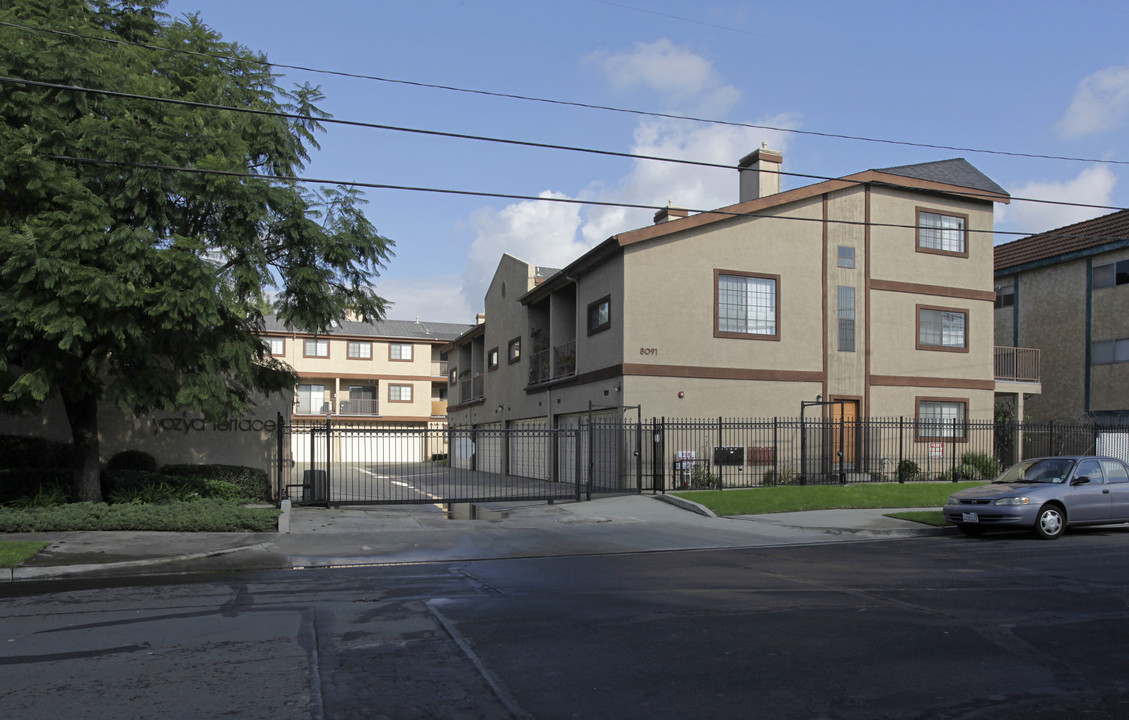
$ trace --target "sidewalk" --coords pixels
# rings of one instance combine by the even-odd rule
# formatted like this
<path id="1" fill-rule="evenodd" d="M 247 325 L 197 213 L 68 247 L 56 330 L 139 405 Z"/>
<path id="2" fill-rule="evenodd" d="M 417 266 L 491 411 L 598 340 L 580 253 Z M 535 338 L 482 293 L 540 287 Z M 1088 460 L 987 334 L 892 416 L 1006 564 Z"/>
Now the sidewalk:
<path id="1" fill-rule="evenodd" d="M 51 543 L 45 550 L 19 567 L 0 570 L 0 581 L 45 579 L 85 575 L 117 576 L 138 574 L 322 567 L 328 566 L 472 560 L 772 546 L 946 534 L 945 529 L 884 517 L 897 509 L 865 510 L 836 510 L 716 518 L 703 507 L 667 496 L 632 495 L 556 504 L 502 503 L 478 504 L 475 519 L 449 519 L 448 513 L 435 505 L 325 508 L 297 507 L 282 516 L 279 533 L 72 532 L 0 535 L 0 540 L 38 540 Z M 465 518 L 470 508 L 462 506 L 460 515 Z"/>

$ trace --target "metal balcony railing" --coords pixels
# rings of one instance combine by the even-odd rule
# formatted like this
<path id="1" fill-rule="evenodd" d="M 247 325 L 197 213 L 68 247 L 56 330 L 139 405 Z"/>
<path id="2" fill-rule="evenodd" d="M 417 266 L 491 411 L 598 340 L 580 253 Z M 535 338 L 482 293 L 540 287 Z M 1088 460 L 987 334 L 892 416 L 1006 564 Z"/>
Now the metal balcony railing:
<path id="1" fill-rule="evenodd" d="M 363 416 L 374 416 L 379 415 L 378 399 L 351 399 L 340 401 L 338 415 Z"/>
<path id="2" fill-rule="evenodd" d="M 1041 382 L 1039 349 L 997 346 L 994 355 L 994 375 L 996 380 L 1022 382 Z"/>

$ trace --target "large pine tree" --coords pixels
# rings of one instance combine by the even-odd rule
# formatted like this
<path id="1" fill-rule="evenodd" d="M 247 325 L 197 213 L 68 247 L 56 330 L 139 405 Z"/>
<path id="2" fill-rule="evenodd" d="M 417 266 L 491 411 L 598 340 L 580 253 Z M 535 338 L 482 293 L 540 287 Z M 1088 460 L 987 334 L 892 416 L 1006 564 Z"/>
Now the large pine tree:
<path id="1" fill-rule="evenodd" d="M 319 330 L 350 312 L 370 320 L 383 316 L 385 302 L 371 284 L 391 253 L 391 241 L 381 237 L 360 210 L 361 198 L 347 187 L 313 192 L 289 181 L 240 178 L 248 173 L 285 177 L 297 175 L 317 141 L 320 91 L 307 85 L 284 91 L 262 56 L 223 40 L 196 17 L 173 20 L 159 11 L 164 0 L 0 0 L 0 189 L 0 411 L 33 411 L 58 396 L 66 408 L 78 461 L 74 494 L 77 500 L 100 501 L 97 408 L 109 402 L 136 413 L 189 408 L 216 419 L 248 409 L 253 393 L 293 389 L 292 372 L 266 355 L 256 334 L 263 326 L 263 291 L 273 287 L 279 317 L 297 327 Z M 266 111 L 259 114 L 193 107 L 31 84 L 21 80 Z M 169 168 L 228 171 L 237 175 L 204 174 Z"/>

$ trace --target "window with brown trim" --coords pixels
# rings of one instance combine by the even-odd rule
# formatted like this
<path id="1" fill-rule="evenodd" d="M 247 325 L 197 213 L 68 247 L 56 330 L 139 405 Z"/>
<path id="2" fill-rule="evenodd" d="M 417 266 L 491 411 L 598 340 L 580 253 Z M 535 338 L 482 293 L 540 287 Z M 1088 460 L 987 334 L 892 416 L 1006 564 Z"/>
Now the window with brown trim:
<path id="1" fill-rule="evenodd" d="M 388 397 L 389 402 L 408 403 L 412 402 L 413 398 L 413 386 L 402 384 L 389 384 Z"/>
<path id="2" fill-rule="evenodd" d="M 406 343 L 391 343 L 389 346 L 389 360 L 396 361 L 409 362 L 413 360 L 413 345 Z"/>
<path id="3" fill-rule="evenodd" d="M 487 351 L 487 367 L 488 371 L 493 371 L 498 369 L 499 365 L 499 348 L 495 347 Z"/>
<path id="4" fill-rule="evenodd" d="M 917 305 L 917 349 L 956 352 L 968 352 L 968 311 L 964 309 L 937 307 Z"/>
<path id="5" fill-rule="evenodd" d="M 325 358 L 329 358 L 329 341 L 320 339 L 306 339 L 304 342 L 304 357 Z"/>
<path id="6" fill-rule="evenodd" d="M 967 231 L 968 215 L 950 213 L 918 207 L 917 212 L 916 235 L 916 248 L 920 252 L 968 257 Z"/>
<path id="7" fill-rule="evenodd" d="M 926 441 L 935 439 L 963 441 L 967 440 L 967 399 L 918 397 L 916 401 L 916 436 L 919 441 Z"/>
<path id="8" fill-rule="evenodd" d="M 365 341 L 348 341 L 347 354 L 348 359 L 372 360 L 372 343 Z"/>
<path id="9" fill-rule="evenodd" d="M 507 350 L 508 364 L 513 364 L 519 362 L 521 358 L 521 338 L 520 336 L 509 341 Z"/>
<path id="10" fill-rule="evenodd" d="M 779 294 L 780 276 L 766 274 L 714 269 L 714 336 L 724 338 L 780 340 L 780 313 Z"/>
<path id="11" fill-rule="evenodd" d="M 610 294 L 591 303 L 587 307 L 587 333 L 590 335 L 609 329 L 611 325 L 610 312 Z"/>
<path id="12" fill-rule="evenodd" d="M 269 354 L 276 357 L 285 355 L 285 338 L 275 337 L 263 337 L 263 342 L 266 349 Z"/>

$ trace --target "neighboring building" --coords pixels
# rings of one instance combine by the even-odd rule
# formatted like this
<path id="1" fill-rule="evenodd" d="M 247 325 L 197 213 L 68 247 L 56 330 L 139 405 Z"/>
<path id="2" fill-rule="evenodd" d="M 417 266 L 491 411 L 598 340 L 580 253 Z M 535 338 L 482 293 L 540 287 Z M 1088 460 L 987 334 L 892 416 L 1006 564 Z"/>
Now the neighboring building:
<path id="1" fill-rule="evenodd" d="M 995 247 L 995 276 L 996 282 L 995 339 L 998 344 L 1021 345 L 1040 349 L 1043 375 L 1049 380 L 1043 393 L 1030 399 L 1021 415 L 1031 420 L 1077 420 L 1087 416 L 1120 423 L 1129 422 L 1129 292 L 1129 211 L 1121 211 L 1025 238 Z"/>
<path id="2" fill-rule="evenodd" d="M 263 338 L 272 356 L 290 365 L 299 376 L 291 417 L 292 421 L 332 419 L 334 423 L 390 428 L 445 426 L 447 411 L 447 361 L 441 347 L 468 329 L 471 325 L 387 320 L 370 323 L 345 321 L 323 336 L 285 328 L 275 316 L 267 316 Z"/>
<path id="3" fill-rule="evenodd" d="M 558 271 L 546 271 L 506 254 L 501 260 L 485 297 L 485 323 L 473 327 L 448 346 L 452 425 L 486 428 L 568 427 L 593 408 L 639 406 L 643 418 L 799 417 L 804 402 L 820 398 L 841 403 L 821 408 L 831 416 L 921 418 L 919 442 L 964 431 L 953 420 L 993 418 L 996 391 L 1016 393 L 1017 386 L 996 382 L 997 355 L 1012 352 L 993 343 L 993 203 L 1010 201 L 1007 193 L 962 158 L 872 171 L 780 192 L 781 153 L 762 148 L 740 161 L 740 204 L 694 215 L 673 207 L 656 212 L 654 225 L 613 236 Z M 1038 392 L 1038 382 L 1022 385 L 1019 392 Z"/>

